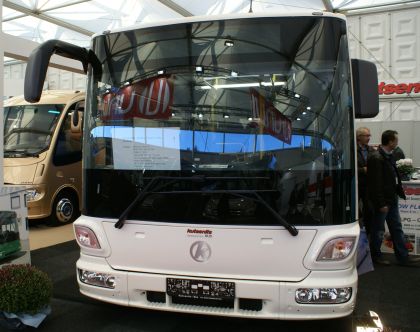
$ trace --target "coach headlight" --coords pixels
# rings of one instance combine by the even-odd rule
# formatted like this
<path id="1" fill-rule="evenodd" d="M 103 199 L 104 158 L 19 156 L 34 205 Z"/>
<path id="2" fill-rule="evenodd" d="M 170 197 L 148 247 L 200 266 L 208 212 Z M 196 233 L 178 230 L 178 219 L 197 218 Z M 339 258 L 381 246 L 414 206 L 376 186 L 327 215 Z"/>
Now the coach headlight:
<path id="1" fill-rule="evenodd" d="M 297 303 L 306 304 L 339 304 L 347 302 L 350 300 L 352 293 L 352 287 L 346 287 L 344 288 L 300 288 L 295 291 L 295 299 Z"/>
<path id="2" fill-rule="evenodd" d="M 75 236 L 79 246 L 89 248 L 97 249 L 101 249 L 100 243 L 99 242 L 94 232 L 89 228 L 84 226 L 76 225 L 74 227 L 75 232 Z"/>
<path id="3" fill-rule="evenodd" d="M 356 237 L 338 237 L 340 238 L 335 238 L 327 242 L 323 247 L 320 253 L 317 258 L 317 261 L 331 261 L 342 260 L 348 257 L 352 251 L 355 245 Z"/>

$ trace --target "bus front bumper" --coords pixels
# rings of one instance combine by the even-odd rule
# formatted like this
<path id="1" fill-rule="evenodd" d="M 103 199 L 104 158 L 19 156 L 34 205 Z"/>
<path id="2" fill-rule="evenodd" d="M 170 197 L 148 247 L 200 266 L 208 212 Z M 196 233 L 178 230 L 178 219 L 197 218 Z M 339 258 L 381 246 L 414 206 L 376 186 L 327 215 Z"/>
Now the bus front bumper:
<path id="1" fill-rule="evenodd" d="M 307 278 L 299 282 L 264 281 L 231 279 L 209 278 L 197 278 L 189 276 L 121 271 L 114 270 L 109 266 L 104 258 L 89 256 L 82 253 L 77 263 L 77 275 L 79 287 L 82 294 L 106 302 L 126 306 L 176 312 L 235 317 L 292 320 L 312 320 L 338 318 L 350 315 L 354 310 L 357 292 L 357 269 L 353 269 L 334 271 L 312 271 Z M 234 282 L 235 296 L 228 301 L 198 301 L 187 299 L 174 298 L 167 293 L 167 278 L 195 280 L 206 280 L 228 282 Z M 297 303 L 295 298 L 297 289 L 309 289 L 320 288 L 329 289 L 345 288 L 351 288 L 351 297 L 347 302 L 338 304 L 307 304 Z M 88 276 L 94 276 L 92 280 L 82 282 L 81 275 Z M 97 281 L 101 286 L 91 285 L 93 279 Z M 115 287 L 107 289 L 110 285 Z"/>
<path id="2" fill-rule="evenodd" d="M 49 217 L 50 214 L 47 208 L 45 203 L 40 200 L 41 201 L 30 202 L 26 203 L 28 204 L 28 218 L 32 220 L 33 219 L 40 219 Z"/>

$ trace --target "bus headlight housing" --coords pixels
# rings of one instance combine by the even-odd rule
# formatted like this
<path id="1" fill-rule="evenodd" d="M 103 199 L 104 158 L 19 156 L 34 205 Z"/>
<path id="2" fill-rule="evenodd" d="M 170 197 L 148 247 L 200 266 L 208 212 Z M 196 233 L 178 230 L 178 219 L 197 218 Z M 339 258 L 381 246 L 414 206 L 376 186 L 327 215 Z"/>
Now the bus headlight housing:
<path id="1" fill-rule="evenodd" d="M 26 190 L 26 200 L 27 202 L 32 201 L 38 200 L 41 197 L 41 193 L 36 190 L 38 189 L 30 189 Z"/>
<path id="2" fill-rule="evenodd" d="M 108 288 L 115 289 L 116 283 L 116 277 L 110 274 L 91 271 L 80 269 L 78 269 L 79 279 L 83 283 L 95 286 Z"/>
<path id="3" fill-rule="evenodd" d="M 339 304 L 347 302 L 350 300 L 352 293 L 352 287 L 346 287 L 344 288 L 300 288 L 295 291 L 295 302 L 303 304 Z"/>
<path id="4" fill-rule="evenodd" d="M 101 249 L 100 243 L 99 242 L 95 234 L 90 228 L 83 226 L 78 225 L 74 225 L 75 235 L 77 241 L 80 246 L 83 247 L 97 249 Z"/>
<path id="5" fill-rule="evenodd" d="M 352 251 L 355 245 L 356 237 L 340 237 L 328 241 L 323 247 L 320 253 L 317 258 L 317 261 L 333 261 L 342 260 L 348 257 Z"/>

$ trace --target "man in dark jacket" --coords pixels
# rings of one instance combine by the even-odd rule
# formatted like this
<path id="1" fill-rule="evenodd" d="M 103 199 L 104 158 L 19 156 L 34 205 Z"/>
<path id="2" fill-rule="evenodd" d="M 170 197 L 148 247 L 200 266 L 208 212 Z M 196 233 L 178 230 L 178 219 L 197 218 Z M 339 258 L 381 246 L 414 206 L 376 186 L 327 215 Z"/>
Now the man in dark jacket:
<path id="1" fill-rule="evenodd" d="M 369 142 L 371 136 L 369 128 L 365 127 L 361 127 L 356 130 L 357 150 L 358 179 L 358 200 L 361 207 L 359 214 L 363 221 L 362 225 L 364 225 L 368 236 L 370 233 L 370 224 L 372 217 L 372 213 L 368 202 L 367 195 L 367 160 L 368 156 L 374 151 L 373 147 L 369 146 Z"/>
<path id="2" fill-rule="evenodd" d="M 374 211 L 374 216 L 371 225 L 371 248 L 372 260 L 379 264 L 388 265 L 391 263 L 381 257 L 381 246 L 383 239 L 385 228 L 385 221 L 387 222 L 388 228 L 392 238 L 394 251 L 397 260 L 400 265 L 411 265 L 419 263 L 420 259 L 413 258 L 408 255 L 408 251 L 405 245 L 405 237 L 402 228 L 398 204 L 398 196 L 405 199 L 405 195 L 401 184 L 401 180 L 394 160 L 392 156 L 392 152 L 398 144 L 398 132 L 391 130 L 382 132 L 381 143 L 377 151 L 372 152 L 369 156 L 367 165 L 368 195 L 369 199 L 373 205 Z"/>

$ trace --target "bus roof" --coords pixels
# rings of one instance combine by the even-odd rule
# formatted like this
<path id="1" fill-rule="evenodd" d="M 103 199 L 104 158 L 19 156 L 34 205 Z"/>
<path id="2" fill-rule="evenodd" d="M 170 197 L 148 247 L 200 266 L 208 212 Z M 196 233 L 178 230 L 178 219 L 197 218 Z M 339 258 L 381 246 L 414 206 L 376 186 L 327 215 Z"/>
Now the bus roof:
<path id="1" fill-rule="evenodd" d="M 102 32 L 94 34 L 92 38 L 99 36 L 105 33 L 112 33 L 128 31 L 145 28 L 163 26 L 175 24 L 192 23 L 197 22 L 212 21 L 232 19 L 250 18 L 267 17 L 297 17 L 314 16 L 333 17 L 341 19 L 346 20 L 345 15 L 336 13 L 317 11 L 311 12 L 306 11 L 302 12 L 286 12 L 288 13 L 281 12 L 261 13 L 263 12 L 255 13 L 227 14 L 221 15 L 199 16 L 195 16 L 178 18 L 162 21 L 142 23 L 135 25 Z"/>
<path id="2" fill-rule="evenodd" d="M 85 95 L 85 91 L 75 90 L 46 90 L 42 92 L 40 101 L 33 104 L 65 104 L 72 100 L 73 98 L 80 97 Z M 20 105 L 27 105 L 32 103 L 26 102 L 23 95 L 19 95 L 8 99 L 4 101 L 4 107 Z"/>

